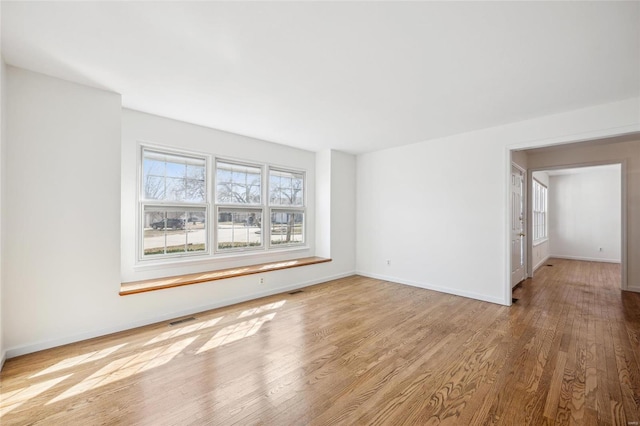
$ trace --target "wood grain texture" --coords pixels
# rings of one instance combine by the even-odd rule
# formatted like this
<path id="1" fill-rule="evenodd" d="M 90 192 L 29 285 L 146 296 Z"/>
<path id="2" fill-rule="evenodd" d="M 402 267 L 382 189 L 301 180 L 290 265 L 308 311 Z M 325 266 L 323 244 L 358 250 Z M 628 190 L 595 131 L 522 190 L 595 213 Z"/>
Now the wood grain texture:
<path id="1" fill-rule="evenodd" d="M 302 293 L 277 295 L 195 315 L 196 320 L 173 326 L 161 323 L 8 360 L 0 376 L 0 424 L 5 425 L 47 424 L 208 425 L 544 425 L 629 425 L 640 421 L 640 294 L 619 291 L 619 265 L 552 259 L 553 267 L 545 267 L 514 291 L 518 302 L 511 308 L 378 280 L 355 276 L 305 288 Z"/>
<path id="2" fill-rule="evenodd" d="M 145 280 L 121 283 L 121 289 L 119 293 L 122 296 L 164 289 L 207 282 L 267 272 L 311 265 L 328 262 L 332 259 L 319 257 L 306 257 L 304 258 L 250 265 L 240 267 L 223 269 L 198 273 L 188 274 Z"/>

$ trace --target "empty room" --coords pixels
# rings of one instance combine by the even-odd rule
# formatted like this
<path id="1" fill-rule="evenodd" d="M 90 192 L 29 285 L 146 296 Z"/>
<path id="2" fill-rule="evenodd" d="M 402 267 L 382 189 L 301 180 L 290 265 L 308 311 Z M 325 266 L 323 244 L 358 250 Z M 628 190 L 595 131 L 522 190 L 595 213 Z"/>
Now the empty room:
<path id="1" fill-rule="evenodd" d="M 0 10 L 0 425 L 369 425 L 541 425 L 640 425 L 640 1 L 546 2 L 326 2 L 2 1 Z"/>

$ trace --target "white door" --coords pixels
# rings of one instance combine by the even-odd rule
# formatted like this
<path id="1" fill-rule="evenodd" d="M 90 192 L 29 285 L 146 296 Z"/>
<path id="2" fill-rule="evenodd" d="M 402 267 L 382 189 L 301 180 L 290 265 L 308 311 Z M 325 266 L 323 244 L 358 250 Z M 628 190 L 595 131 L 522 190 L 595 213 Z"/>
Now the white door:
<path id="1" fill-rule="evenodd" d="M 524 171 L 512 164 L 511 181 L 511 257 L 512 261 L 511 276 L 511 285 L 513 287 L 525 279 L 525 222 L 524 218 L 525 212 L 524 199 L 525 201 L 524 180 Z"/>

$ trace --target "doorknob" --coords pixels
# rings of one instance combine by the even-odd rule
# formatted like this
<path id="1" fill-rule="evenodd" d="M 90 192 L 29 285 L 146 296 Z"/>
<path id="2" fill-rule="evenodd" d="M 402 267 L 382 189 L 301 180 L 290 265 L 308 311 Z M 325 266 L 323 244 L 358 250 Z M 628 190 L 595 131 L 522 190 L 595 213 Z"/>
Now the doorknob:
<path id="1" fill-rule="evenodd" d="M 523 237 L 526 235 L 523 233 L 519 233 L 519 236 Z"/>

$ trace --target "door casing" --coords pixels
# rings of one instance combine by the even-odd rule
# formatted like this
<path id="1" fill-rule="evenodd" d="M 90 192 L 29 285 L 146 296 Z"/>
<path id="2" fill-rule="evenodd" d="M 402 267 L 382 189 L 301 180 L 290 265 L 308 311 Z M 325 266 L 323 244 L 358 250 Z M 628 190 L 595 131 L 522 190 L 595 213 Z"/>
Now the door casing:
<path id="1" fill-rule="evenodd" d="M 528 229 L 527 222 L 528 210 L 527 171 L 515 163 L 512 163 L 511 174 L 511 186 L 510 191 L 511 195 L 510 214 L 511 214 L 510 221 L 511 279 L 511 288 L 527 278 L 528 264 L 528 241 L 527 237 Z M 514 204 L 513 189 L 515 172 L 521 175 L 520 191 L 521 205 L 520 209 Z M 514 271 L 514 263 L 516 260 L 514 257 L 514 238 L 519 238 L 518 243 L 520 248 L 519 252 L 522 263 L 518 269 Z M 520 233 L 519 237 L 514 234 Z"/>

